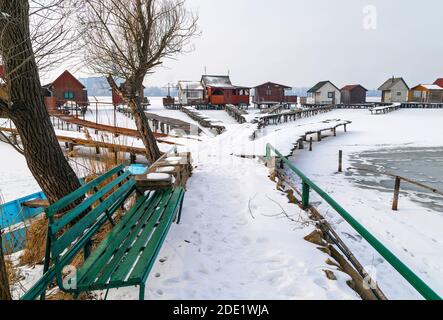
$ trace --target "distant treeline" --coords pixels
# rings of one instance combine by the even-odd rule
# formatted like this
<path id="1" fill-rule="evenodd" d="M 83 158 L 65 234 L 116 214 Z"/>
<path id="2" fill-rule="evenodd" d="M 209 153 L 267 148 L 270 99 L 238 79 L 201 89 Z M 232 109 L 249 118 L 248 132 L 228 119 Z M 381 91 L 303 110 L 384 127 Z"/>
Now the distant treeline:
<path id="1" fill-rule="evenodd" d="M 105 77 L 91 77 L 87 78 L 80 78 L 80 80 L 86 87 L 88 91 L 88 96 L 111 96 L 111 90 L 109 86 Z M 145 89 L 145 96 L 150 97 L 165 97 L 168 93 L 168 89 L 169 88 L 165 87 L 152 86 Z M 305 87 L 296 87 L 290 91 L 292 95 L 296 95 L 300 97 L 307 97 L 307 91 L 311 88 Z M 367 94 L 368 97 L 380 97 L 381 93 L 376 90 L 369 90 Z M 171 88 L 170 91 L 172 96 L 177 97 L 177 92 L 176 88 Z"/>
<path id="2" fill-rule="evenodd" d="M 92 77 L 88 78 L 79 78 L 80 82 L 87 88 L 89 97 L 96 96 L 111 96 L 111 89 L 105 77 Z M 168 93 L 168 87 L 163 88 L 161 87 L 153 86 L 145 88 L 145 96 L 150 97 L 165 97 Z M 170 91 L 172 96 L 177 96 L 177 90 L 172 87 Z"/>

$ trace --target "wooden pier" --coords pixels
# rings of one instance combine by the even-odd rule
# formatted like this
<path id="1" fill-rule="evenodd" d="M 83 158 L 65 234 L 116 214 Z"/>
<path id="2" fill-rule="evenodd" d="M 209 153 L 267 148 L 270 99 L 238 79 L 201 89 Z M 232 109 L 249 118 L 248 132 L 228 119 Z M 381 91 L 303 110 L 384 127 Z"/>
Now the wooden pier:
<path id="1" fill-rule="evenodd" d="M 270 125 L 278 125 L 278 124 L 290 122 L 324 113 L 332 111 L 334 108 L 334 106 L 321 106 L 323 107 L 311 108 L 312 109 L 293 111 L 284 113 L 268 115 L 262 116 L 259 120 L 259 129 L 263 128 Z"/>
<path id="2" fill-rule="evenodd" d="M 380 114 L 384 114 L 392 112 L 397 110 L 400 109 L 401 104 L 391 104 L 391 105 L 375 107 L 371 109 L 370 110 L 371 114 L 376 115 Z"/>
<path id="3" fill-rule="evenodd" d="M 74 147 L 78 145 L 86 147 L 94 148 L 99 155 L 99 149 L 105 149 L 112 153 L 116 153 L 120 152 L 127 153 L 131 155 L 131 159 L 133 159 L 135 155 L 141 155 L 146 156 L 146 149 L 142 148 L 129 146 L 110 143 L 105 142 L 79 138 L 57 135 L 58 142 L 65 143 L 66 148 L 71 152 L 74 151 Z M 18 134 L 17 129 L 0 127 L 0 131 L 8 132 L 16 135 Z"/>
<path id="4" fill-rule="evenodd" d="M 214 130 L 219 134 L 223 133 L 226 129 L 223 125 L 219 125 L 214 123 L 209 119 L 203 116 L 199 111 L 192 107 L 182 107 L 181 110 L 183 112 L 187 115 L 192 119 L 197 122 L 203 127 L 213 130 Z"/>
<path id="5" fill-rule="evenodd" d="M 52 121 L 54 127 L 58 127 L 60 130 L 60 125 L 62 130 L 64 129 L 64 122 L 68 130 L 69 128 L 68 124 L 75 125 L 77 126 L 77 132 L 81 132 L 81 129 L 84 128 L 94 129 L 96 133 L 101 132 L 106 132 L 111 133 L 115 136 L 119 136 L 121 135 L 133 137 L 140 139 L 141 138 L 140 134 L 137 130 L 126 128 L 107 125 L 97 123 L 85 120 L 71 116 L 63 114 L 55 113 L 51 113 Z M 161 143 L 172 144 L 171 142 L 160 139 L 168 137 L 167 134 L 156 132 L 152 132 L 157 141 Z"/>
<path id="6" fill-rule="evenodd" d="M 338 109 L 369 109 L 377 107 L 382 107 L 392 105 L 391 103 L 383 103 L 375 102 L 374 103 L 370 103 L 350 104 L 339 104 L 335 105 L 335 108 Z"/>
<path id="7" fill-rule="evenodd" d="M 164 105 L 165 109 L 170 110 L 181 110 L 181 108 L 186 107 L 191 107 L 196 109 L 197 110 L 223 110 L 225 106 L 221 105 L 212 105 L 205 102 L 206 103 L 196 104 L 188 104 L 174 103 L 172 104 Z"/>
<path id="8" fill-rule="evenodd" d="M 417 103 L 409 102 L 407 103 L 403 103 L 401 104 L 401 108 L 405 108 L 405 109 L 409 108 L 412 109 L 410 108 L 418 109 L 416 108 L 427 109 L 439 109 L 443 108 L 443 102 L 441 103 Z"/>
<path id="9" fill-rule="evenodd" d="M 245 115 L 249 114 L 244 110 L 238 108 L 233 105 L 226 105 L 225 110 L 225 111 L 239 123 L 242 124 L 247 122 Z"/>
<path id="10" fill-rule="evenodd" d="M 172 130 L 175 130 L 183 132 L 186 134 L 190 134 L 195 131 L 195 126 L 187 122 L 172 118 L 156 115 L 158 114 L 149 113 L 145 112 L 148 119 L 150 125 L 152 129 L 155 134 L 160 134 L 169 135 Z M 121 107 L 117 109 L 117 111 L 132 119 L 134 119 L 133 113 L 129 108 L 125 107 Z M 196 134 L 198 135 L 201 131 L 198 127 Z"/>
<path id="11" fill-rule="evenodd" d="M 87 128 L 94 129 L 97 131 L 113 133 L 115 135 L 122 135 L 140 138 L 140 134 L 137 130 L 126 128 L 96 123 L 91 121 L 83 120 L 82 119 L 67 115 L 54 113 L 51 113 L 50 115 L 63 121 L 70 124 L 77 125 L 77 131 L 81 132 L 81 128 Z M 159 133 L 154 133 L 155 138 L 163 138 L 167 137 L 167 134 Z M 55 119 L 53 119 L 54 126 L 57 124 Z"/>
<path id="12" fill-rule="evenodd" d="M 262 109 L 261 113 L 264 114 L 274 114 L 284 112 L 282 111 L 290 109 L 290 105 L 288 104 L 278 104 L 270 108 L 266 109 Z"/>

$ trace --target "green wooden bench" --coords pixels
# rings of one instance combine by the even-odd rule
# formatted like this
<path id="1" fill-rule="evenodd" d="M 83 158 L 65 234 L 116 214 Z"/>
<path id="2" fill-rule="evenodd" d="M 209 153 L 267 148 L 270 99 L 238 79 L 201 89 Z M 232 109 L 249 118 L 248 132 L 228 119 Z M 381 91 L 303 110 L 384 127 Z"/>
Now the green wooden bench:
<path id="1" fill-rule="evenodd" d="M 116 225 L 112 218 L 118 208 L 122 207 L 128 198 L 136 192 L 135 181 L 123 166 L 118 166 L 47 208 L 45 212 L 49 222 L 44 271 L 44 276 L 20 299 L 27 300 L 44 299 L 48 286 L 55 281 L 60 289 L 77 297 L 81 293 L 115 288 L 139 286 L 139 299 L 144 300 L 145 284 L 170 227 L 174 221 L 179 224 L 185 189 L 180 188 L 157 191 L 142 195 L 140 194 L 135 203 Z M 75 280 L 67 281 L 63 279 L 64 268 L 69 267 L 75 257 L 83 253 L 86 261 L 76 272 Z M 108 220 L 114 226 L 103 241 L 91 252 L 92 239 Z"/>

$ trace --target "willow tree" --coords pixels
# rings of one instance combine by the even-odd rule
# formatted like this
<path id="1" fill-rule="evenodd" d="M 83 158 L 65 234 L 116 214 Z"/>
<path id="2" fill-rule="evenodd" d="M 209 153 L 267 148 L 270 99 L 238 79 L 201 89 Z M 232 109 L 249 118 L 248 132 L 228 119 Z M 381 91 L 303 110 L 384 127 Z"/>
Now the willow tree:
<path id="1" fill-rule="evenodd" d="M 64 61 L 62 51 L 71 46 L 68 38 L 70 34 L 67 11 L 64 10 L 68 0 L 0 0 L 0 56 L 4 69 L 2 89 L 3 93 L 0 99 L 0 113 L 9 118 L 14 124 L 20 137 L 24 155 L 28 166 L 35 179 L 46 195 L 50 203 L 54 202 L 77 189 L 80 185 L 75 173 L 65 158 L 61 149 L 44 102 L 40 80 L 39 71 Z"/>
<path id="2" fill-rule="evenodd" d="M 197 24 L 198 16 L 187 7 L 184 0 L 84 0 L 85 7 L 80 16 L 80 20 L 84 28 L 85 51 L 86 63 L 94 73 L 106 75 L 110 85 L 120 96 L 126 100 L 134 115 L 137 128 L 140 133 L 147 152 L 147 157 L 150 162 L 155 162 L 161 155 L 157 144 L 141 104 L 140 99 L 146 75 L 154 72 L 155 68 L 161 65 L 165 59 L 174 57 L 179 54 L 187 51 L 190 47 L 190 40 L 198 33 Z M 123 85 L 117 86 L 115 79 L 123 80 Z"/>
<path id="3" fill-rule="evenodd" d="M 3 251 L 2 240 L 1 238 L 2 236 L 0 231 L 0 301 L 3 300 L 11 300 L 11 296 L 8 277 Z"/>

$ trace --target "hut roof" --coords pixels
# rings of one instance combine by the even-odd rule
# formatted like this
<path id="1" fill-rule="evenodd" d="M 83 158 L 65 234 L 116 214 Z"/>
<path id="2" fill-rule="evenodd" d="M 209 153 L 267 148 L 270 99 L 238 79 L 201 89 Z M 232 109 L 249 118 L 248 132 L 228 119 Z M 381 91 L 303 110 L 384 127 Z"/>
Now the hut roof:
<path id="1" fill-rule="evenodd" d="M 438 79 L 433 83 L 443 88 L 443 78 L 440 78 Z"/>
<path id="2" fill-rule="evenodd" d="M 384 91 L 391 90 L 394 86 L 400 82 L 403 82 L 408 89 L 409 89 L 408 85 L 406 83 L 403 78 L 395 78 L 393 77 L 384 82 L 383 85 L 378 88 L 379 91 Z"/>
<path id="3" fill-rule="evenodd" d="M 287 86 L 271 82 L 267 82 L 265 83 L 257 86 L 254 88 L 258 88 L 264 86 L 272 86 L 281 87 L 285 89 L 289 89 L 288 90 L 292 89 L 292 87 Z"/>
<path id="4" fill-rule="evenodd" d="M 443 90 L 443 88 L 435 84 L 422 84 L 418 85 L 412 88 L 413 89 L 417 89 L 415 88 L 421 87 L 425 88 L 425 89 L 430 91 L 433 90 Z"/>
<path id="5" fill-rule="evenodd" d="M 59 81 L 65 77 L 69 77 L 70 78 L 80 86 L 84 89 L 86 89 L 86 87 L 76 78 L 68 71 L 66 69 L 61 75 L 52 82 L 43 86 L 44 88 L 48 88 L 48 89 L 52 87 L 55 83 Z"/>
<path id="6" fill-rule="evenodd" d="M 199 91 L 204 90 L 204 88 L 201 82 L 195 81 L 180 81 L 179 80 L 178 85 L 181 90 L 192 90 Z"/>
<path id="7" fill-rule="evenodd" d="M 342 88 L 341 91 L 351 91 L 359 87 L 363 88 L 365 91 L 369 91 L 361 85 L 357 84 L 358 85 L 348 85 Z"/>
<path id="8" fill-rule="evenodd" d="M 224 76 L 204 75 L 206 76 L 202 76 L 202 83 L 207 86 L 217 88 L 235 88 L 232 84 L 230 79 L 229 76 Z"/>
<path id="9" fill-rule="evenodd" d="M 331 81 L 327 80 L 328 81 L 322 81 L 318 83 L 313 87 L 309 90 L 306 92 L 311 93 L 315 93 L 319 91 L 322 87 L 329 83 L 333 86 L 338 90 L 340 90 L 339 88 L 334 85 Z"/>

